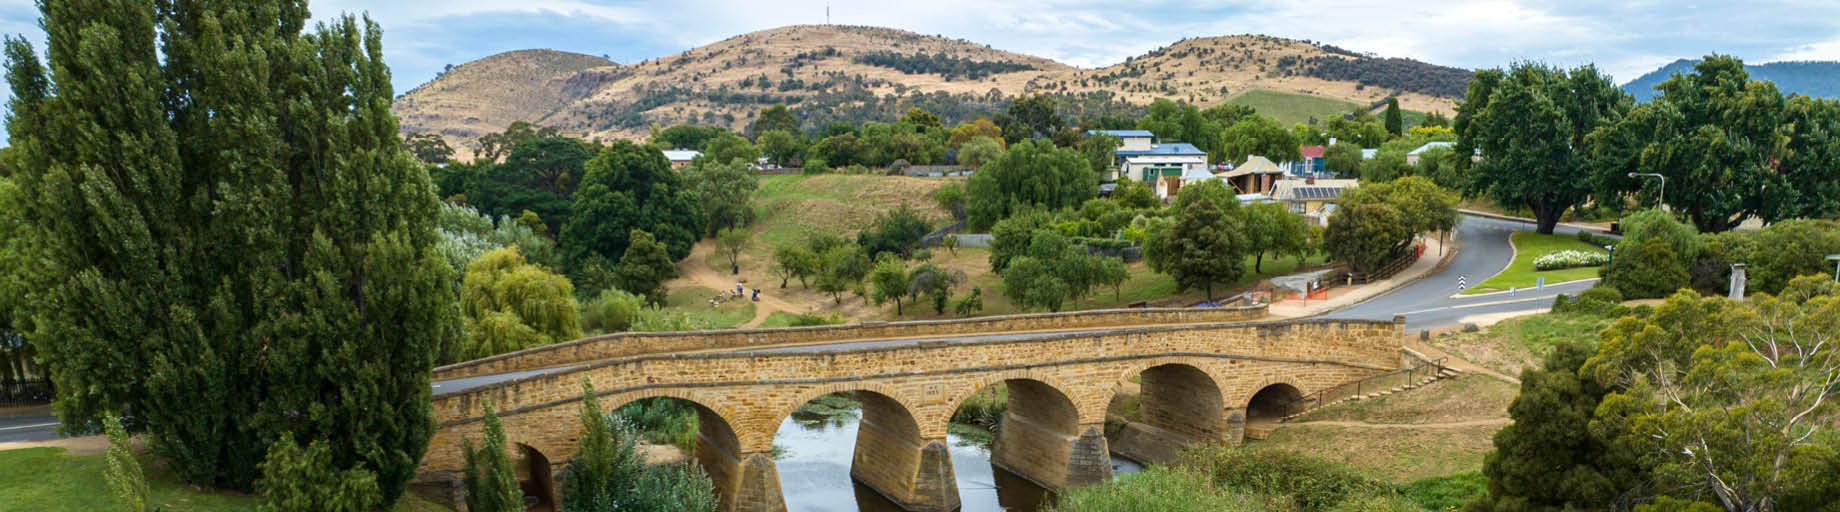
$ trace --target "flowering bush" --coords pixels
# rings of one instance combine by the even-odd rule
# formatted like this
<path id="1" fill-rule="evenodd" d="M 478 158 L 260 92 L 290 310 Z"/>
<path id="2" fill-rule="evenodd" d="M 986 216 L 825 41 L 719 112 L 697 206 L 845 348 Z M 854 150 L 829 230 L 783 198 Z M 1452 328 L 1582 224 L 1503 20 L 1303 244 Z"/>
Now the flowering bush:
<path id="1" fill-rule="evenodd" d="M 1534 268 L 1540 271 L 1553 270 L 1577 267 L 1600 266 L 1608 263 L 1609 256 L 1605 253 L 1571 250 L 1564 250 L 1546 254 L 1534 259 L 1533 264 Z"/>

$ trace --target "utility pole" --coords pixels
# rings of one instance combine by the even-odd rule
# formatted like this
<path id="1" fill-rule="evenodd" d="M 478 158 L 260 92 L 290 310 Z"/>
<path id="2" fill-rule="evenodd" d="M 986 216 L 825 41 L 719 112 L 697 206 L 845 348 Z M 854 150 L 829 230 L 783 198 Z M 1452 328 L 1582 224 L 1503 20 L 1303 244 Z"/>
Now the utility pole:
<path id="1" fill-rule="evenodd" d="M 831 22 L 831 16 L 830 7 L 827 3 L 825 10 L 826 19 L 825 24 L 830 26 Z"/>

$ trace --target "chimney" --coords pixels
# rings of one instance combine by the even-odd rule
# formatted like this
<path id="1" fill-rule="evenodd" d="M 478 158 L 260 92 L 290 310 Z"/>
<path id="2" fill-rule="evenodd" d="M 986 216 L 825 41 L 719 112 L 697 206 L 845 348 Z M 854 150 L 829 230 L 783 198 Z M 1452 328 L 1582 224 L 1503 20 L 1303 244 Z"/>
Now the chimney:
<path id="1" fill-rule="evenodd" d="M 1309 175 L 1305 177 L 1306 185 L 1315 185 L 1315 175 Z"/>

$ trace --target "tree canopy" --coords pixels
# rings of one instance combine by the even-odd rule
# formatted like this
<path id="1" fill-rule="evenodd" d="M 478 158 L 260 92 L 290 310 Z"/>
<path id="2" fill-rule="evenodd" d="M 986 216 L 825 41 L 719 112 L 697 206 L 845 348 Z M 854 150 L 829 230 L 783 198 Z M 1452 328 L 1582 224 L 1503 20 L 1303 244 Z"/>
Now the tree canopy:
<path id="1" fill-rule="evenodd" d="M 329 447 L 333 469 L 374 471 L 384 503 L 394 502 L 413 475 L 435 427 L 429 408 L 429 374 L 438 346 L 460 336 L 451 269 L 435 251 L 437 202 L 422 164 L 402 149 L 379 29 L 367 20 L 336 17 L 308 34 L 305 4 L 188 4 L 180 16 L 157 3 L 72 0 L 40 4 L 48 45 L 45 64 L 27 42 L 15 38 L 5 44 L 12 92 L 8 127 L 19 211 L 31 257 L 49 278 L 30 283 L 24 307 L 33 329 L 29 334 L 60 393 L 54 409 L 68 433 L 82 432 L 108 412 L 130 410 L 145 429 L 149 449 L 187 482 L 216 487 L 250 490 L 271 442 L 285 434 Z"/>
<path id="2" fill-rule="evenodd" d="M 1059 208 L 1076 207 L 1083 201 L 1097 194 L 1098 176 L 1092 169 L 1089 162 L 1075 149 L 1059 148 L 1047 141 L 1030 140 L 1014 144 L 995 161 L 986 165 L 968 180 L 968 212 L 971 224 L 974 228 L 985 228 L 1017 211 L 1032 207 Z"/>
<path id="3" fill-rule="evenodd" d="M 1530 209 L 1536 218 L 1538 233 L 1551 234 L 1560 217 L 1569 209 L 1586 201 L 1592 189 L 1587 164 L 1589 151 L 1586 136 L 1601 123 L 1615 123 L 1630 107 L 1632 99 L 1592 65 L 1569 71 L 1532 63 L 1519 63 L 1506 72 L 1495 70 L 1477 72 L 1478 82 L 1471 85 L 1471 93 L 1458 110 L 1458 155 L 1474 147 L 1481 150 L 1482 160 L 1469 171 L 1465 192 L 1487 196 L 1506 207 Z"/>
<path id="4" fill-rule="evenodd" d="M 574 215 L 563 227 L 558 238 L 570 261 L 584 261 L 590 254 L 611 260 L 625 253 L 633 230 L 644 229 L 664 245 L 673 261 L 687 257 L 692 246 L 706 231 L 706 219 L 695 194 L 670 167 L 660 151 L 624 141 L 617 141 L 585 164 L 586 174 L 572 204 Z"/>

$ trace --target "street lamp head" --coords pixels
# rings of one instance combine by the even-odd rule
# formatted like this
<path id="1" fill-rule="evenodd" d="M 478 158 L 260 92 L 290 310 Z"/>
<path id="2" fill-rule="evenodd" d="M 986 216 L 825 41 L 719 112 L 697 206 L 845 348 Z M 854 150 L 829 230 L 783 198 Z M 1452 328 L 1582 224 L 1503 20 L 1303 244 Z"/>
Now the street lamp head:
<path id="1" fill-rule="evenodd" d="M 1631 178 L 1635 178 L 1638 174 L 1634 172 L 1627 173 L 1627 177 Z"/>

